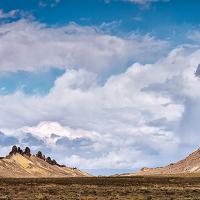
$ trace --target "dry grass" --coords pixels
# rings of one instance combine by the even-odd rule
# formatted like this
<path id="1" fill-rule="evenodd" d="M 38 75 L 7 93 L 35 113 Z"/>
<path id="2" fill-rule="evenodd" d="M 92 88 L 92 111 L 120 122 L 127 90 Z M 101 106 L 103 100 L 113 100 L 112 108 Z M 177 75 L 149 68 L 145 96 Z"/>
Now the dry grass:
<path id="1" fill-rule="evenodd" d="M 140 200 L 169 199 L 169 200 L 200 199 L 200 177 L 160 177 L 110 177 L 66 178 L 61 178 L 57 179 L 53 178 L 47 179 L 0 179 L 0 200 L 73 200 L 95 200 L 93 199 L 102 200 Z"/>

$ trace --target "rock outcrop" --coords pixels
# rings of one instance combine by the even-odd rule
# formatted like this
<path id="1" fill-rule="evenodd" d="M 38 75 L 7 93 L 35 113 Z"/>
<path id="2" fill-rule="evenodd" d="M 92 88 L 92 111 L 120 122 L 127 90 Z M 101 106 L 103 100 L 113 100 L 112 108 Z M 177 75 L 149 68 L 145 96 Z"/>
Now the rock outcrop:
<path id="1" fill-rule="evenodd" d="M 26 147 L 23 153 L 21 154 L 24 155 L 29 156 L 30 158 L 31 154 L 31 151 L 29 147 Z"/>
<path id="2" fill-rule="evenodd" d="M 45 160 L 45 155 L 43 155 L 41 151 L 37 151 L 39 152 L 36 154 L 36 157 L 41 158 L 39 159 Z"/>
<path id="3" fill-rule="evenodd" d="M 57 163 L 57 161 L 53 159 L 52 161 L 51 157 L 47 157 L 44 155 L 43 155 L 41 151 L 37 151 L 39 152 L 36 154 L 36 158 L 37 156 L 38 158 L 43 160 L 52 165 L 56 165 L 60 167 L 67 167 L 65 165 L 61 165 Z"/>
<path id="4" fill-rule="evenodd" d="M 17 153 L 21 155 L 30 157 L 32 155 L 31 152 L 30 148 L 28 147 L 25 148 L 24 151 L 19 147 L 15 146 L 13 146 L 11 152 L 10 150 L 9 156 L 11 156 L 17 154 Z M 60 167 L 66 167 L 65 165 L 61 165 L 57 163 L 57 161 L 48 156 L 47 158 L 45 155 L 43 155 L 41 151 L 37 151 L 39 152 L 35 155 L 36 157 L 45 161 L 49 164 L 52 165 L 56 165 Z"/>
<path id="5" fill-rule="evenodd" d="M 18 149 L 17 146 L 13 146 L 11 152 L 10 150 L 9 156 L 11 156 L 17 153 L 18 153 Z"/>
<path id="6" fill-rule="evenodd" d="M 31 154 L 31 151 L 29 147 L 26 147 L 23 151 L 20 147 L 14 146 L 13 146 L 8 156 L 4 157 L 1 157 L 0 162 L 0 177 L 4 177 L 9 178 L 7 177 L 16 178 L 39 178 L 43 177 L 47 178 L 52 177 L 79 177 L 90 176 L 90 175 L 75 168 L 69 167 L 64 166 L 59 164 L 54 160 L 49 157 L 45 157 L 45 154 L 44 156 L 40 150 L 36 155 Z"/>
<path id="7" fill-rule="evenodd" d="M 29 147 L 26 147 L 24 150 L 24 151 L 19 147 L 18 147 L 14 145 L 12 148 L 12 149 L 9 154 L 9 156 L 11 156 L 17 154 L 17 153 L 21 155 L 25 155 L 30 157 L 31 156 L 31 152 Z"/>

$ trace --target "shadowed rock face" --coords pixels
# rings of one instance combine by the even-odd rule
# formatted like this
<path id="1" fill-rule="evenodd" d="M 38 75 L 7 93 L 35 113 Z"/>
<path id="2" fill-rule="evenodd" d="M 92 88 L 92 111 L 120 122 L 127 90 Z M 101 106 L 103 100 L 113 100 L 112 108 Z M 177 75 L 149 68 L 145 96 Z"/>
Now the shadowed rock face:
<path id="1" fill-rule="evenodd" d="M 25 155 L 29 156 L 30 158 L 31 154 L 31 151 L 29 147 L 26 147 L 23 153 Z"/>
<path id="2" fill-rule="evenodd" d="M 31 152 L 30 148 L 28 147 L 27 146 L 24 150 L 24 152 L 21 148 L 14 145 L 12 148 L 12 149 L 9 154 L 9 156 L 11 156 L 17 154 L 17 153 L 21 155 L 30 157 L 32 155 Z M 35 155 L 36 157 L 45 161 L 49 164 L 52 165 L 56 165 L 60 167 L 66 167 L 65 165 L 61 165 L 56 162 L 56 160 L 52 159 L 50 158 L 52 157 L 47 157 L 44 155 L 43 155 L 41 151 L 37 151 L 39 152 Z"/>
<path id="3" fill-rule="evenodd" d="M 18 149 L 17 146 L 13 146 L 11 152 L 10 150 L 9 156 L 11 156 L 17 153 L 18 153 Z"/>
<path id="4" fill-rule="evenodd" d="M 24 152 L 23 151 L 19 146 L 17 149 L 17 153 L 21 154 L 22 156 Z"/>
<path id="5" fill-rule="evenodd" d="M 26 147 L 24 151 L 19 147 L 18 147 L 15 145 L 14 145 L 11 150 L 9 154 L 9 156 L 11 156 L 17 154 L 17 153 L 21 155 L 25 155 L 30 157 L 31 156 L 31 152 L 29 147 Z"/>
<path id="6" fill-rule="evenodd" d="M 43 153 L 41 151 L 37 151 L 39 152 L 36 154 L 36 158 L 37 157 L 41 159 L 45 160 L 45 156 L 41 154 Z"/>

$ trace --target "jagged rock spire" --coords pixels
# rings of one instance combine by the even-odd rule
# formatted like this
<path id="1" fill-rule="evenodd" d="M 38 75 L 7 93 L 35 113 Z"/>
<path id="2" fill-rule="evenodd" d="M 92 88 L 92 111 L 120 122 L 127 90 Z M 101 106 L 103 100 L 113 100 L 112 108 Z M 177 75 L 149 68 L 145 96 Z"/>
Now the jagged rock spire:
<path id="1" fill-rule="evenodd" d="M 41 151 L 38 151 L 37 155 L 36 153 L 36 157 L 41 158 L 39 159 L 43 159 L 43 156 Z"/>
<path id="2" fill-rule="evenodd" d="M 14 155 L 18 153 L 24 156 L 29 156 L 30 158 L 31 154 L 31 151 L 29 147 L 26 147 L 24 150 L 24 152 L 19 146 L 18 148 L 15 144 L 12 148 L 11 152 L 9 153 L 9 157 L 10 156 Z M 61 165 L 56 162 L 56 160 L 52 159 L 50 158 L 52 157 L 45 157 L 45 155 L 43 155 L 41 151 L 38 151 L 38 152 L 35 156 L 38 158 L 43 160 L 52 165 L 56 165 L 61 167 L 65 167 L 65 165 Z"/>
<path id="3" fill-rule="evenodd" d="M 18 151 L 18 149 L 16 145 L 15 144 L 12 148 L 11 152 L 9 154 L 10 156 L 16 154 Z"/>
<path id="4" fill-rule="evenodd" d="M 17 153 L 22 154 L 20 155 L 25 155 L 30 157 L 31 156 L 31 152 L 29 147 L 26 147 L 24 151 L 19 147 L 18 148 L 15 144 L 12 148 L 11 153 L 10 151 L 9 156 L 11 156 Z"/>
<path id="5" fill-rule="evenodd" d="M 17 149 L 17 153 L 21 154 L 22 155 L 23 155 L 23 151 L 19 146 Z"/>
<path id="6" fill-rule="evenodd" d="M 29 156 L 30 158 L 31 154 L 31 151 L 29 147 L 26 147 L 23 153 L 25 155 Z"/>

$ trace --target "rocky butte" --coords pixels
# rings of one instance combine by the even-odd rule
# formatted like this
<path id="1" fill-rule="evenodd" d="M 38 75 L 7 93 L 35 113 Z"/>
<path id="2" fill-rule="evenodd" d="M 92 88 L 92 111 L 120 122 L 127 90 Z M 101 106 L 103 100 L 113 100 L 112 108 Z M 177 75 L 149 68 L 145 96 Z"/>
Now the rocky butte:
<path id="1" fill-rule="evenodd" d="M 0 160 L 0 177 L 24 178 L 39 178 L 46 177 L 44 178 L 53 177 L 81 177 L 90 176 L 90 175 L 84 172 L 83 172 L 76 168 L 67 167 L 64 165 L 58 164 L 55 159 L 51 159 L 51 157 L 47 157 L 40 151 L 35 155 L 31 154 L 31 151 L 29 147 L 26 147 L 23 151 L 20 147 L 14 146 L 13 145 L 12 149 L 9 154 L 5 157 L 1 157 Z"/>

